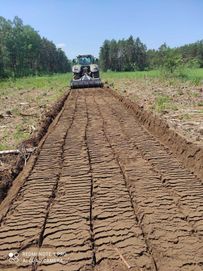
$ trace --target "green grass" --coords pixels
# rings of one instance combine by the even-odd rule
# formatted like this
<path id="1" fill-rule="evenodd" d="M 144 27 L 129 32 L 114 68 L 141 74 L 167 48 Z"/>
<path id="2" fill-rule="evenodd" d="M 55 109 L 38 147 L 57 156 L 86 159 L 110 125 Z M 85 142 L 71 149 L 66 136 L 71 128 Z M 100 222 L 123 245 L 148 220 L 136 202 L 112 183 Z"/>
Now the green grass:
<path id="1" fill-rule="evenodd" d="M 186 113 L 182 115 L 180 115 L 179 119 L 182 120 L 187 121 L 192 119 L 190 118 L 192 118 L 190 114 Z"/>
<path id="2" fill-rule="evenodd" d="M 8 146 L 5 144 L 0 143 L 0 151 L 4 151 L 4 150 L 8 149 Z"/>
<path id="3" fill-rule="evenodd" d="M 14 133 L 13 136 L 17 143 L 18 143 L 24 140 L 29 138 L 30 134 L 28 132 L 24 131 L 24 129 L 19 125 L 17 125 Z"/>
<path id="4" fill-rule="evenodd" d="M 187 69 L 186 72 L 187 75 L 189 80 L 203 80 L 203 68 L 197 68 L 195 69 Z"/>
<path id="5" fill-rule="evenodd" d="M 57 89 L 69 86 L 72 75 L 70 72 L 65 74 L 58 74 L 42 76 L 33 76 L 21 78 L 4 80 L 0 80 L 0 95 L 9 95 L 9 91 L 10 89 L 18 91 L 18 90 L 25 89 L 29 90 L 36 89 Z M 162 76 L 160 70 L 151 70 L 149 71 L 145 71 L 123 72 L 114 72 L 110 71 L 101 73 L 101 77 L 103 81 L 122 79 L 156 78 L 160 78 Z M 184 75 L 183 79 L 192 81 L 196 86 L 203 81 L 203 69 L 187 69 L 183 71 Z"/>
<path id="6" fill-rule="evenodd" d="M 158 95 L 155 99 L 155 104 L 154 106 L 156 111 L 160 113 L 163 112 L 168 109 L 175 111 L 178 110 L 177 106 L 173 104 L 171 97 L 170 97 L 166 95 Z"/>
<path id="7" fill-rule="evenodd" d="M 199 101 L 197 105 L 202 107 L 203 105 L 203 101 L 200 102 Z"/>
<path id="8" fill-rule="evenodd" d="M 131 79 L 150 78 L 160 78 L 167 79 L 167 75 L 163 78 L 163 72 L 162 74 L 161 70 L 151 70 L 149 71 L 143 71 L 123 72 L 105 72 L 101 73 L 102 78 L 104 81 L 122 79 Z M 181 75 L 178 79 L 177 75 L 173 77 L 176 79 L 185 80 L 193 81 L 191 82 L 195 85 L 202 83 L 203 79 L 203 68 L 198 68 L 194 69 L 190 68 L 192 69 L 184 69 L 181 73 Z"/>
<path id="9" fill-rule="evenodd" d="M 159 77 L 160 75 L 160 71 L 158 70 L 152 70 L 148 71 L 142 71 L 124 72 L 113 72 L 111 71 L 107 72 L 103 72 L 102 71 L 101 76 L 104 81 L 110 79 L 134 79 L 138 78 L 153 77 Z"/>
<path id="10" fill-rule="evenodd" d="M 68 86 L 71 79 L 71 73 L 68 73 L 64 74 L 57 74 L 48 76 L 32 76 L 14 79 L 2 80 L 0 82 L 0 95 L 5 95 L 9 94 L 10 89 L 18 91 L 18 90 L 25 89 L 29 90 L 36 89 L 52 89 L 56 88 L 67 87 Z"/>

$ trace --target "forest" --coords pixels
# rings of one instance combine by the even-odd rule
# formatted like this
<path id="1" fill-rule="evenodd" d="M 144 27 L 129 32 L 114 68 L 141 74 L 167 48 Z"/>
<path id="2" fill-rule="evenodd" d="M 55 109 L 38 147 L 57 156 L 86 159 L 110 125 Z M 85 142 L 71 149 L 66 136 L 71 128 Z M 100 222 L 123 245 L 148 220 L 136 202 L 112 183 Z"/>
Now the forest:
<path id="1" fill-rule="evenodd" d="M 100 50 L 99 58 L 101 67 L 103 71 L 138 71 L 165 68 L 172 73 L 177 67 L 181 67 L 185 66 L 189 68 L 203 68 L 203 40 L 190 44 L 175 48 L 171 48 L 165 43 L 160 46 L 158 50 L 152 49 L 147 49 L 147 46 L 138 38 L 134 39 L 132 35 L 127 39 L 117 40 L 105 40 Z"/>
<path id="2" fill-rule="evenodd" d="M 38 32 L 28 25 L 24 25 L 22 20 L 18 17 L 14 17 L 13 21 L 7 20 L 3 17 L 0 17 L 0 78 L 17 77 L 32 75 L 38 75 L 54 73 L 62 73 L 70 71 L 71 65 L 63 50 L 56 48 L 56 45 L 51 41 L 45 38 L 40 36 Z"/>

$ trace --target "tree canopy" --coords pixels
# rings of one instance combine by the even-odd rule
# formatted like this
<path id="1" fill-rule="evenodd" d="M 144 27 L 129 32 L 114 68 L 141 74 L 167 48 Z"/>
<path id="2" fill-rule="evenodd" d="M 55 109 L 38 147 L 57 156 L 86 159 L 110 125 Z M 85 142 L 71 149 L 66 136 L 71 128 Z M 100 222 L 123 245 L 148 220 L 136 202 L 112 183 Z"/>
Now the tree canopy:
<path id="1" fill-rule="evenodd" d="M 4 18 L 0 16 L 0 78 L 9 77 L 11 76 L 16 77 L 48 73 L 65 72 L 70 71 L 70 62 L 67 58 L 64 52 L 60 49 L 56 47 L 54 43 L 40 36 L 38 32 L 28 25 L 24 25 L 22 20 L 20 18 L 16 17 L 11 21 Z"/>
<path id="2" fill-rule="evenodd" d="M 147 49 L 145 45 L 141 42 L 139 38 L 135 39 L 131 36 L 126 40 L 124 39 L 118 41 L 114 40 L 108 41 L 110 40 L 105 40 L 101 48 L 100 49 L 100 53 L 99 55 L 101 68 L 105 71 L 109 70 L 116 71 L 123 71 L 144 70 L 147 66 Z"/>
<path id="3" fill-rule="evenodd" d="M 102 70 L 105 71 L 109 70 L 116 71 L 130 71 L 139 70 L 154 69 L 165 68 L 172 72 L 176 69 L 177 66 L 185 65 L 189 67 L 198 67 L 203 68 L 203 40 L 190 44 L 175 48 L 171 48 L 165 43 L 160 46 L 157 50 L 153 49 L 147 49 L 146 45 L 138 38 L 134 39 L 131 35 L 128 39 L 117 40 L 105 40 L 103 44 L 100 49 L 99 57 Z"/>

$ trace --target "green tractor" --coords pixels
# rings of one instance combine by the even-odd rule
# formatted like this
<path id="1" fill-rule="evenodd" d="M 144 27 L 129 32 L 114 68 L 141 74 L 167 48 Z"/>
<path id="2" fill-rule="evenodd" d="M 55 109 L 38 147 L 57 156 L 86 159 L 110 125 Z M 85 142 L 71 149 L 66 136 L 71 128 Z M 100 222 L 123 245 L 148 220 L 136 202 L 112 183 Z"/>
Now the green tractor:
<path id="1" fill-rule="evenodd" d="M 71 84 L 70 84 L 72 89 L 81 88 L 88 88 L 92 87 L 94 88 L 99 87 L 103 87 L 103 83 L 101 81 L 99 73 L 99 67 L 97 63 L 99 61 L 96 59 L 91 55 L 79 55 L 73 62 L 74 64 L 72 68 L 73 75 L 73 79 L 71 80 Z"/>

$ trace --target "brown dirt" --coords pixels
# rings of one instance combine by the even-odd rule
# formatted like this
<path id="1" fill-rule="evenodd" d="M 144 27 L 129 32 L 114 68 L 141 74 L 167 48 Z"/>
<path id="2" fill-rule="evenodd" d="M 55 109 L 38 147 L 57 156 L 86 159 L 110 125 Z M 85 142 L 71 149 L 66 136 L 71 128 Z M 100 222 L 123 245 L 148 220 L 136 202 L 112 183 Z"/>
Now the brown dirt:
<path id="1" fill-rule="evenodd" d="M 0 207 L 1 220 L 0 239 L 0 270 L 32 270 L 103 271 L 150 271 L 198 271 L 203 270 L 203 248 L 202 244 L 203 230 L 203 187 L 201 181 L 193 174 L 154 136 L 150 133 L 140 124 L 141 118 L 136 116 L 128 102 L 123 100 L 119 101 L 120 97 L 113 96 L 111 91 L 106 89 L 88 89 L 72 91 L 65 103 L 63 109 L 41 142 L 35 157 L 31 157 L 26 167 L 15 181 L 7 196 Z"/>
<path id="2" fill-rule="evenodd" d="M 141 124 L 149 131 L 154 135 L 159 138 L 159 140 L 173 152 L 176 156 L 178 158 L 182 161 L 185 166 L 189 168 L 191 172 L 195 174 L 203 180 L 203 147 L 195 142 L 191 142 L 185 137 L 181 135 L 178 131 L 174 129 L 169 126 L 167 121 L 159 116 L 149 111 L 144 110 L 143 107 L 134 102 L 127 98 L 123 97 L 116 93 L 112 92 L 113 96 L 117 97 L 119 100 L 125 104 L 127 108 L 131 109 L 138 119 Z"/>
<path id="3" fill-rule="evenodd" d="M 176 79 L 172 79 L 148 78 L 138 78 L 136 79 L 122 79 L 112 80 L 115 89 L 122 95 L 134 101 L 146 110 L 157 114 L 167 121 L 170 127 L 175 128 L 178 132 L 189 140 L 203 146 L 203 85 L 195 86 L 191 81 L 183 82 Z M 167 100 L 164 104 L 160 105 L 158 104 L 158 100 L 165 97 Z"/>
<path id="4" fill-rule="evenodd" d="M 9 188 L 14 178 L 13 173 L 13 169 L 17 167 L 16 166 L 17 155 L 0 155 L 0 202 L 5 197 L 6 193 L 6 192 Z"/>
<path id="5" fill-rule="evenodd" d="M 2 87 L 0 94 L 0 101 L 1 105 L 0 112 L 0 150 L 12 149 L 16 149 L 20 143 L 24 140 L 29 138 L 40 126 L 40 124 L 45 115 L 53 106 L 58 99 L 63 96 L 63 94 L 67 88 L 56 86 L 55 89 L 47 87 L 38 88 L 18 89 L 15 87 L 9 89 L 8 86 L 4 89 Z"/>
<path id="6" fill-rule="evenodd" d="M 70 92 L 66 92 L 52 107 L 52 108 L 41 116 L 41 120 L 36 130 L 29 139 L 23 141 L 18 147 L 18 148 L 23 152 L 18 155 L 6 154 L 8 155 L 0 155 L 0 203 L 4 198 L 8 190 L 11 186 L 13 181 L 17 176 L 24 166 L 26 161 L 28 160 L 30 155 L 26 153 L 26 149 L 29 148 L 36 147 L 39 143 L 40 141 L 47 132 L 47 130 L 50 125 L 59 112 L 62 108 L 67 97 L 69 93 Z"/>

